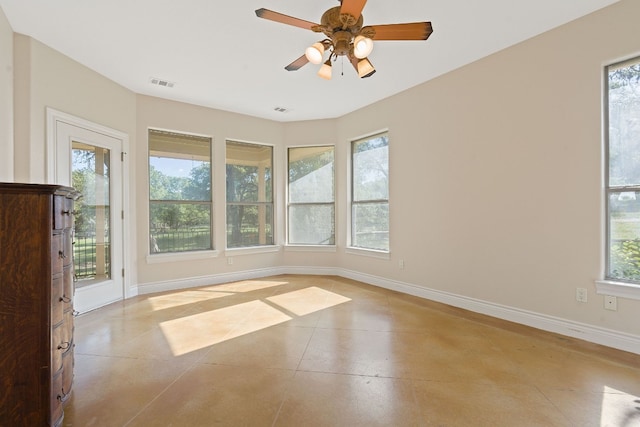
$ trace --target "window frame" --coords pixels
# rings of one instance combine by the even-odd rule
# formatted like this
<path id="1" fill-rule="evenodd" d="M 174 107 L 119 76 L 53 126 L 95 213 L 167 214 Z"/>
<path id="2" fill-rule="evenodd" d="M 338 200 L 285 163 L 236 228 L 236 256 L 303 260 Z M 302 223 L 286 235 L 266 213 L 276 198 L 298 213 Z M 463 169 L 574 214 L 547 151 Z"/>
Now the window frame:
<path id="1" fill-rule="evenodd" d="M 390 172 L 390 139 L 388 129 L 384 129 L 376 132 L 352 139 L 348 145 L 349 155 L 349 180 L 348 203 L 349 208 L 348 213 L 348 229 L 346 254 L 363 255 L 383 259 L 390 259 L 391 245 L 390 190 L 390 173 L 387 182 L 387 199 L 371 199 L 355 201 L 355 184 L 354 175 L 355 171 L 354 156 L 354 148 L 355 144 L 381 137 L 386 136 L 388 153 L 387 162 L 387 168 Z M 383 203 L 387 202 L 388 216 L 388 247 L 384 249 L 369 248 L 360 246 L 355 246 L 354 241 L 354 235 L 355 231 L 354 222 L 354 205 L 359 205 L 379 203 Z"/>
<path id="2" fill-rule="evenodd" d="M 214 220 L 215 216 L 214 195 L 214 172 L 213 137 L 209 135 L 205 135 L 189 132 L 149 127 L 147 131 L 147 201 L 148 205 L 147 224 L 147 255 L 146 259 L 149 264 L 168 261 L 175 261 L 187 259 L 194 259 L 207 258 L 218 255 L 215 246 L 215 225 Z M 187 137 L 207 139 L 209 143 L 209 185 L 211 190 L 209 194 L 210 200 L 206 201 L 198 200 L 151 200 L 151 144 L 149 143 L 151 132 L 156 132 L 170 134 Z M 209 248 L 172 252 L 151 252 L 151 207 L 153 202 L 165 202 L 168 204 L 189 204 L 198 206 L 209 205 Z"/>
<path id="3" fill-rule="evenodd" d="M 225 140 L 225 161 L 224 165 L 225 175 L 225 194 L 224 198 L 225 204 L 225 228 L 224 232 L 225 240 L 225 251 L 230 253 L 241 254 L 252 254 L 256 253 L 269 252 L 277 248 L 276 242 L 277 240 L 276 226 L 277 222 L 276 201 L 276 195 L 275 188 L 277 184 L 276 177 L 276 158 L 275 160 L 276 147 L 272 144 L 241 140 L 229 138 Z M 271 169 L 271 202 L 229 202 L 227 193 L 228 179 L 227 166 L 229 165 L 228 160 L 228 147 L 230 143 L 249 146 L 266 147 L 271 150 L 270 156 L 271 160 L 270 171 Z M 228 210 L 230 204 L 240 206 L 260 206 L 271 207 L 271 243 L 241 246 L 229 246 L 229 234 L 228 229 L 229 225 Z"/>
<path id="4" fill-rule="evenodd" d="M 315 145 L 291 146 L 286 147 L 286 224 L 286 241 L 288 247 L 317 248 L 336 248 L 336 146 L 329 144 L 317 144 Z M 290 197 L 290 150 L 303 149 L 305 148 L 316 149 L 331 148 L 333 157 L 333 173 L 332 188 L 333 200 L 330 202 L 291 202 Z M 333 228 L 332 238 L 333 242 L 325 244 L 319 243 L 302 243 L 290 242 L 291 229 L 290 218 L 290 208 L 293 206 L 333 206 L 333 220 L 332 224 Z"/>
<path id="5" fill-rule="evenodd" d="M 626 64 L 640 64 L 640 56 L 638 56 L 606 65 L 603 69 L 603 142 L 604 146 L 603 167 L 604 178 L 603 183 L 604 213 L 604 243 L 603 248 L 604 270 L 602 274 L 603 279 L 595 281 L 597 294 L 600 294 L 640 300 L 640 280 L 625 279 L 611 276 L 611 226 L 610 195 L 628 192 L 640 192 L 640 184 L 630 185 L 611 185 L 610 180 L 610 93 L 609 77 L 610 70 L 622 67 Z"/>

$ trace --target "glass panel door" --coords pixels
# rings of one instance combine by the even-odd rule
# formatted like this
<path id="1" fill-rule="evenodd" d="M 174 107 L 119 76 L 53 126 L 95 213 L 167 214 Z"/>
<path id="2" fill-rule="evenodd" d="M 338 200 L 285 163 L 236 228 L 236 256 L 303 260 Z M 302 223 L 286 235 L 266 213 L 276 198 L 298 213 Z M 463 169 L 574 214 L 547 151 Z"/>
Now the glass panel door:
<path id="1" fill-rule="evenodd" d="M 74 253 L 76 288 L 111 279 L 111 248 L 110 187 L 110 150 L 79 142 L 72 141 L 72 186 L 83 195 L 76 203 Z"/>

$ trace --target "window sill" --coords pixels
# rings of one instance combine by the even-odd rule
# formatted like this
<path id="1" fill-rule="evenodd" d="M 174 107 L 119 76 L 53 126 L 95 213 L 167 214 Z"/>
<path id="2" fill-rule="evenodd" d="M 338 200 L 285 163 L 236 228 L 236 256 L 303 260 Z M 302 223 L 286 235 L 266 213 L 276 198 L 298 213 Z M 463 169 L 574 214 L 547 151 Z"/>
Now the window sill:
<path id="1" fill-rule="evenodd" d="M 345 253 L 354 255 L 365 256 L 380 259 L 386 259 L 386 260 L 390 259 L 390 252 L 386 251 L 382 251 L 369 249 L 357 248 L 353 247 L 349 247 L 345 249 Z"/>
<path id="2" fill-rule="evenodd" d="M 625 298 L 640 300 L 640 285 L 608 280 L 596 280 L 596 293 L 598 294 L 607 295 Z"/>
<path id="3" fill-rule="evenodd" d="M 239 248 L 226 248 L 225 253 L 226 257 L 233 256 L 250 255 L 257 254 L 279 252 L 282 247 L 274 245 L 268 246 L 258 246 Z"/>
<path id="4" fill-rule="evenodd" d="M 337 250 L 335 245 L 298 245 L 292 244 L 294 245 L 288 245 L 283 249 L 287 252 L 336 252 Z"/>
<path id="5" fill-rule="evenodd" d="M 146 260 L 147 264 L 153 264 L 169 262 L 173 262 L 186 261 L 206 259 L 214 258 L 218 256 L 218 251 L 214 250 L 208 251 L 182 252 L 167 253 L 155 254 L 150 254 L 146 256 Z"/>

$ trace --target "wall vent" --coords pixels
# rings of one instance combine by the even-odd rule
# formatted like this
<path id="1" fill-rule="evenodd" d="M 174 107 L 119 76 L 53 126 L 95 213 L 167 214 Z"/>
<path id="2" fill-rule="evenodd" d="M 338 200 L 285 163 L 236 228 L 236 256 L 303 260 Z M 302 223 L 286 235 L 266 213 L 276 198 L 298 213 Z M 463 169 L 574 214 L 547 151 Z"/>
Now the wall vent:
<path id="1" fill-rule="evenodd" d="M 150 78 L 150 83 L 156 85 L 164 87 L 173 88 L 175 84 L 176 83 L 165 80 L 157 78 L 152 78 L 154 77 Z"/>

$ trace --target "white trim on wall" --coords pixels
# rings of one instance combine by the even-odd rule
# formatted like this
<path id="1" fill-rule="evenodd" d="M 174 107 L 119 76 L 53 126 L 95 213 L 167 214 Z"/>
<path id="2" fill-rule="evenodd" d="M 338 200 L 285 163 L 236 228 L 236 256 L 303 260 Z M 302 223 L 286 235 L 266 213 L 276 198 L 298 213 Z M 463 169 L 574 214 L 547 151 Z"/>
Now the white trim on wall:
<path id="1" fill-rule="evenodd" d="M 640 355 L 640 336 L 598 327 L 565 319 L 493 303 L 424 287 L 404 282 L 384 278 L 360 272 L 338 268 L 312 267 L 275 267 L 192 278 L 142 284 L 138 284 L 139 294 L 145 294 L 212 285 L 284 274 L 331 275 L 352 279 L 368 284 L 460 308 L 508 321 L 528 326 L 545 331 L 575 338 Z"/>
<path id="2" fill-rule="evenodd" d="M 596 286 L 596 293 L 602 295 L 606 295 L 619 297 L 640 300 L 640 285 L 613 281 L 609 280 L 598 280 L 595 282 Z"/>

